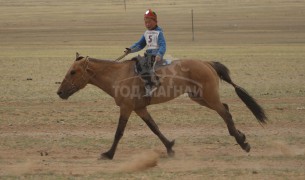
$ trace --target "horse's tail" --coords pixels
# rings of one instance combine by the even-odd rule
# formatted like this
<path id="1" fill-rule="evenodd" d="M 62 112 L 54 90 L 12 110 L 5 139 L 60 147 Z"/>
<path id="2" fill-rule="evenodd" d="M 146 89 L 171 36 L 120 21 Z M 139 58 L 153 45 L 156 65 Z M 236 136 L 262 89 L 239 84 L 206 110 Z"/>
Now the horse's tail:
<path id="1" fill-rule="evenodd" d="M 235 91 L 239 97 L 246 105 L 251 111 L 256 118 L 260 123 L 266 123 L 267 118 L 263 109 L 249 93 L 244 89 L 233 83 L 230 77 L 230 72 L 228 68 L 224 65 L 219 62 L 211 62 L 212 67 L 215 69 L 219 77 L 223 80 L 232 85 L 235 89 Z"/>

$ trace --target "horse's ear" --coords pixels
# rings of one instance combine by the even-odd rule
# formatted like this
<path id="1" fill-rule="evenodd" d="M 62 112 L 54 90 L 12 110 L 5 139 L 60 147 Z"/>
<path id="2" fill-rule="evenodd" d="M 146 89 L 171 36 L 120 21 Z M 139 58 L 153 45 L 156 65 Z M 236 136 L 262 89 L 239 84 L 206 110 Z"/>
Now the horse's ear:
<path id="1" fill-rule="evenodd" d="M 78 54 L 80 53 L 76 52 L 76 59 L 78 59 L 80 55 Z"/>
<path id="2" fill-rule="evenodd" d="M 85 57 L 81 56 L 77 51 L 76 53 L 76 57 L 75 61 L 78 61 L 84 58 Z"/>

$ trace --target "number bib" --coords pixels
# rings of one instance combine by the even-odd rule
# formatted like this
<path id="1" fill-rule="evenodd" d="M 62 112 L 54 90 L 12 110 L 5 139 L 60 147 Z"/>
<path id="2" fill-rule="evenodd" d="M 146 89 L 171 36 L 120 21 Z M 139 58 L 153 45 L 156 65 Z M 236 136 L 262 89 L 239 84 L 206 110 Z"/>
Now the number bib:
<path id="1" fill-rule="evenodd" d="M 147 49 L 157 49 L 159 48 L 158 43 L 158 37 L 160 32 L 159 31 L 155 31 L 147 30 L 144 35 L 145 37 L 146 42 L 147 46 Z"/>

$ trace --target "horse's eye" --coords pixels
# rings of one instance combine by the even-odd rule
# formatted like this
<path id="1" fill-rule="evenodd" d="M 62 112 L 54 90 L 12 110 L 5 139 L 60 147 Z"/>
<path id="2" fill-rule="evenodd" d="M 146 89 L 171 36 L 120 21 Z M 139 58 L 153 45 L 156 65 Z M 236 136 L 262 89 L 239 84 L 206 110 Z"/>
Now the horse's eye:
<path id="1" fill-rule="evenodd" d="M 72 75 L 76 74 L 76 72 L 77 71 L 73 70 L 69 73 Z"/>

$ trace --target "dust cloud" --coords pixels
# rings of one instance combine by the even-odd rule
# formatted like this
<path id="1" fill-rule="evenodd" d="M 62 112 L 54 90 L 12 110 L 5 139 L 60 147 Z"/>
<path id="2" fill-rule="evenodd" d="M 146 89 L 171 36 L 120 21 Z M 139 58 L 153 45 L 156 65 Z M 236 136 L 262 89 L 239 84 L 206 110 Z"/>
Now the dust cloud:
<path id="1" fill-rule="evenodd" d="M 119 172 L 131 172 L 142 171 L 156 166 L 160 157 L 160 154 L 155 151 L 151 150 L 149 150 L 137 155 L 133 156 L 129 161 L 122 164 L 118 169 Z"/>
<path id="2" fill-rule="evenodd" d="M 274 146 L 278 149 L 279 149 L 282 154 L 283 155 L 288 156 L 292 156 L 305 155 L 305 149 L 300 148 L 292 145 L 289 145 L 285 143 L 280 141 L 276 141 L 275 143 L 274 141 Z"/>

